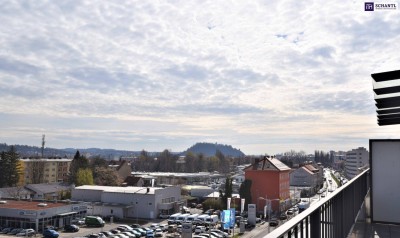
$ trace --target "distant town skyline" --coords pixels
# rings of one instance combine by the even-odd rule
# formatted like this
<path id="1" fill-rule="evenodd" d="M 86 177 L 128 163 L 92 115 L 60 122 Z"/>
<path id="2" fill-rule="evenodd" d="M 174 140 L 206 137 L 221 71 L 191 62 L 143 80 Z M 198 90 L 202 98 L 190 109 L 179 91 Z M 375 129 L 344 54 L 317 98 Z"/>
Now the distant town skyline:
<path id="1" fill-rule="evenodd" d="M 288 1 L 253 1 L 249 2 L 215 1 L 184 1 L 164 2 L 142 1 L 21 1 L 7 0 L 0 6 L 1 36 L 0 63 L 0 138 L 3 143 L 40 146 L 42 134 L 46 134 L 46 146 L 54 148 L 101 148 L 108 149 L 160 151 L 165 150 L 182 151 L 198 142 L 227 144 L 240 149 L 246 154 L 274 154 L 294 150 L 312 153 L 316 150 L 349 150 L 360 147 L 368 148 L 368 140 L 398 138 L 400 126 L 377 126 L 371 73 L 400 69 L 397 50 L 400 46 L 400 11 L 365 11 L 364 2 Z"/>

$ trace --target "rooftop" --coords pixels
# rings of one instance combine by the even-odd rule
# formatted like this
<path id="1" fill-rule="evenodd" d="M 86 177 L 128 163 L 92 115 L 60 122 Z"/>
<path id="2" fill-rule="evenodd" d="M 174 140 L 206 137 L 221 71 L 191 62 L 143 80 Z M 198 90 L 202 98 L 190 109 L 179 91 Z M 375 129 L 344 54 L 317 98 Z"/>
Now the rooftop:
<path id="1" fill-rule="evenodd" d="M 2 200 L 7 202 L 3 204 L 0 204 L 0 209 L 5 208 L 11 209 L 26 210 L 31 210 L 35 211 L 58 207 L 66 206 L 68 204 L 63 203 L 59 203 L 47 202 L 49 203 L 38 201 L 34 201 L 16 200 Z M 39 206 L 37 205 L 42 203 L 46 203 L 47 205 L 48 206 Z"/>
<path id="2" fill-rule="evenodd" d="M 87 185 L 83 185 L 83 186 L 76 187 L 75 189 L 82 190 L 97 190 L 107 192 L 122 193 L 126 193 L 145 194 L 154 194 L 155 192 L 155 190 L 163 189 L 165 188 L 159 187 L 125 187 L 105 186 Z M 147 192 L 147 189 L 149 189 L 149 192 Z"/>

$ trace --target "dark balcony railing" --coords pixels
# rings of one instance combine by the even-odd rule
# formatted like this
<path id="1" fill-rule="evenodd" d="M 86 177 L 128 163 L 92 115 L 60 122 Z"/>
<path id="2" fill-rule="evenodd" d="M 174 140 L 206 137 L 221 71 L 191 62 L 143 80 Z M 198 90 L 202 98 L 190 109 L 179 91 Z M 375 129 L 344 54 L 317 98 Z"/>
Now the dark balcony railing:
<path id="1" fill-rule="evenodd" d="M 369 174 L 370 170 L 368 169 L 357 176 L 344 185 L 337 189 L 325 198 L 313 204 L 307 209 L 273 231 L 265 236 L 267 238 L 295 237 L 308 238 L 346 238 L 350 231 L 352 226 L 355 222 L 358 214 L 362 207 L 364 201 L 369 189 Z"/>

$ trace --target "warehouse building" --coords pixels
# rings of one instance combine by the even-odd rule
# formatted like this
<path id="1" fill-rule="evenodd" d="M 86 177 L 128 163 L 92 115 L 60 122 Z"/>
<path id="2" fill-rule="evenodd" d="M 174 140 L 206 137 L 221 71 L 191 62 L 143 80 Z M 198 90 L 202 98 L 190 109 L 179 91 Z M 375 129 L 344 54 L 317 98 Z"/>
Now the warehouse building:
<path id="1" fill-rule="evenodd" d="M 182 205 L 181 196 L 181 188 L 176 186 L 170 187 L 119 187 L 108 186 L 82 185 L 72 190 L 72 200 L 77 201 L 91 202 L 88 205 L 88 215 L 98 215 L 104 217 L 112 216 L 118 218 L 139 218 L 152 219 L 157 217 L 161 214 L 172 214 L 179 210 L 180 205 Z"/>

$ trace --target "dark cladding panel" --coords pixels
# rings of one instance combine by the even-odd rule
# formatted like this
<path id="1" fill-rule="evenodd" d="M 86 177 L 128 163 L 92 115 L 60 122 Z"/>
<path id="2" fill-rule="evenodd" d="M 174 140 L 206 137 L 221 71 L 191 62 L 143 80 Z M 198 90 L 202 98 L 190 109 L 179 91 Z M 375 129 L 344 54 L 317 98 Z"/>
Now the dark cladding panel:
<path id="1" fill-rule="evenodd" d="M 387 114 L 400 113 L 400 108 L 394 108 L 392 109 L 388 109 L 378 110 L 376 111 L 378 115 L 383 115 Z"/>
<path id="2" fill-rule="evenodd" d="M 373 89 L 376 94 L 379 95 L 395 93 L 400 93 L 400 86 L 395 86 L 393 87 L 389 87 L 383 88 Z"/>
<path id="3" fill-rule="evenodd" d="M 380 73 L 371 74 L 371 77 L 376 81 L 374 82 L 379 82 L 393 80 L 400 79 L 400 70 L 395 70 L 397 71 L 392 71 Z"/>

